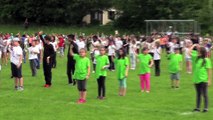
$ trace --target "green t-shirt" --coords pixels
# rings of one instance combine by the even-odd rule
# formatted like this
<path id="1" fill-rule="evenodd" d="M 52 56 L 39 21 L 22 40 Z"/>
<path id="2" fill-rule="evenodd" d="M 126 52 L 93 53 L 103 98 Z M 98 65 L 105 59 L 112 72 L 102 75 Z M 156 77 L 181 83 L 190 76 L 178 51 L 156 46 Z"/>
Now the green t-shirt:
<path id="1" fill-rule="evenodd" d="M 208 82 L 208 73 L 207 69 L 211 69 L 212 67 L 211 60 L 209 58 L 205 58 L 205 62 L 206 62 L 202 67 L 203 61 L 203 59 L 198 59 L 197 61 L 197 57 L 193 64 L 195 64 L 195 66 L 193 68 L 193 82 L 196 83 L 204 82 Z"/>
<path id="2" fill-rule="evenodd" d="M 192 65 L 192 70 L 194 73 L 195 64 L 196 66 L 196 61 L 198 54 L 198 52 L 194 50 L 193 49 L 191 53 Z"/>
<path id="3" fill-rule="evenodd" d="M 141 74 L 150 73 L 151 71 L 150 67 L 149 66 L 151 59 L 152 61 L 152 56 L 149 54 L 144 55 L 146 54 L 139 54 L 138 56 L 140 67 L 139 74 Z"/>
<path id="4" fill-rule="evenodd" d="M 96 60 L 96 78 L 99 78 L 101 76 L 107 76 L 107 69 L 102 69 L 104 66 L 109 65 L 109 61 L 108 56 L 104 55 L 102 55 L 104 56 L 99 55 L 95 56 Z"/>
<path id="5" fill-rule="evenodd" d="M 168 57 L 170 61 L 169 64 L 169 72 L 172 73 L 176 73 L 180 71 L 180 63 L 182 62 L 183 58 L 181 54 L 179 54 L 171 53 L 171 55 L 170 53 Z"/>
<path id="6" fill-rule="evenodd" d="M 90 67 L 90 60 L 86 57 L 83 58 L 76 54 L 73 55 L 75 62 L 76 60 L 75 66 L 75 70 L 73 78 L 77 80 L 85 80 L 86 77 L 88 72 L 88 67 Z"/>
<path id="7" fill-rule="evenodd" d="M 124 78 L 125 78 L 126 68 L 129 64 L 129 60 L 126 56 L 124 59 L 117 59 L 116 57 L 115 62 L 116 66 L 117 74 L 118 79 L 120 80 Z"/>

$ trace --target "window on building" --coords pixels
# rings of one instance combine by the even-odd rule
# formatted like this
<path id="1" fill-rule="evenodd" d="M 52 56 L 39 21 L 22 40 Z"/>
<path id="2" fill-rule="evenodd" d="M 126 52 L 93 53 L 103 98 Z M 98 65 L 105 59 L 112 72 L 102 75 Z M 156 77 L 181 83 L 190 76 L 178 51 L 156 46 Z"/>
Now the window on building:
<path id="1" fill-rule="evenodd" d="M 108 19 L 114 20 L 115 18 L 115 11 L 108 11 Z"/>

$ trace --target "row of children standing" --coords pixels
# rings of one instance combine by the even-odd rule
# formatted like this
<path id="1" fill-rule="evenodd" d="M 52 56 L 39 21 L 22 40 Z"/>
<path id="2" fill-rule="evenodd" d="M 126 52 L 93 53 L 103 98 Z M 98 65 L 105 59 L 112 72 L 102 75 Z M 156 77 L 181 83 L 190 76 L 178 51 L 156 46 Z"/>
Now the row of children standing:
<path id="1" fill-rule="evenodd" d="M 98 85 L 98 99 L 104 99 L 106 94 L 105 79 L 106 81 L 107 71 L 108 67 L 113 67 L 111 63 L 115 62 L 116 66 L 116 70 L 118 74 L 117 77 L 119 81 L 119 96 L 125 96 L 126 92 L 127 84 L 126 80 L 127 80 L 129 68 L 131 66 L 132 70 L 134 70 L 137 64 L 133 62 L 137 56 L 139 60 L 139 76 L 141 83 L 141 92 L 147 91 L 145 92 L 150 93 L 150 75 L 151 67 L 155 64 L 155 75 L 158 76 L 160 75 L 160 65 L 161 49 L 160 44 L 158 40 L 150 44 L 148 37 L 146 41 L 142 42 L 143 49 L 141 54 L 138 53 L 138 49 L 135 37 L 131 37 L 129 47 L 124 46 L 128 45 L 121 41 L 120 37 L 118 37 L 114 40 L 109 37 L 107 41 L 109 43 L 108 47 L 105 42 L 105 44 L 99 45 L 101 43 L 99 38 L 97 36 L 93 36 L 94 41 L 92 44 L 93 49 L 92 56 L 94 58 L 96 65 L 94 70 L 95 72 Z M 82 40 L 80 40 L 81 44 L 77 43 L 74 35 L 67 35 L 68 39 L 70 43 L 69 47 L 67 69 L 67 73 L 69 80 L 69 84 L 75 84 L 76 79 L 77 83 L 80 96 L 78 103 L 86 103 L 86 83 L 89 78 L 90 74 L 90 60 L 86 56 L 86 52 L 85 45 L 83 48 Z M 179 88 L 179 72 L 181 69 L 182 56 L 179 53 L 180 48 L 176 46 L 177 40 L 175 37 L 168 46 L 169 46 L 169 53 L 168 57 L 170 61 L 169 70 L 171 74 L 172 86 L 174 88 Z M 54 57 L 55 52 L 54 48 L 52 44 L 50 44 L 51 38 L 47 34 L 44 38 L 41 31 L 38 34 L 43 43 L 44 49 L 43 66 L 45 78 L 46 83 L 44 87 L 50 87 L 52 78 L 51 73 L 52 65 L 52 61 Z M 196 77 L 200 78 L 195 84 L 197 91 L 198 96 L 197 101 L 197 106 L 195 110 L 197 111 L 199 110 L 201 93 L 207 91 L 200 91 L 202 90 L 206 90 L 206 84 L 207 79 L 211 80 L 210 74 L 205 73 L 206 76 L 203 77 L 197 76 Z M 207 52 L 201 48 L 197 52 L 201 54 L 197 59 L 203 59 L 202 65 L 205 66 L 203 69 L 210 69 L 211 65 L 210 60 L 206 59 L 203 55 Z M 13 72 L 21 70 L 12 68 L 13 76 L 18 79 L 15 80 L 20 82 L 19 86 L 17 81 L 15 86 L 21 90 L 23 87 L 23 82 L 21 72 Z M 29 48 L 30 55 L 29 57 L 33 60 L 35 58 L 39 51 L 33 50 L 35 46 L 34 41 L 30 44 L 32 48 Z M 185 50 L 186 58 L 190 62 L 191 50 L 191 45 L 186 44 L 186 48 L 190 48 Z M 207 92 L 204 96 L 205 100 L 205 107 L 204 111 L 208 111 L 208 107 Z M 129 50 L 131 64 L 129 66 L 129 60 L 126 54 Z M 18 40 L 14 39 L 15 47 Z M 106 47 L 109 49 L 107 57 Z M 17 56 L 23 57 L 18 52 Z M 16 68 L 21 68 L 19 63 Z M 194 64 L 193 70 L 196 69 L 198 70 Z M 99 54 L 93 54 L 95 50 Z M 154 63 L 152 58 L 152 57 L 154 57 Z M 202 85 L 199 84 L 201 80 Z M 71 78 L 72 74 L 74 79 Z M 193 60 L 196 64 L 196 60 Z M 110 69 L 114 71 L 114 68 Z M 31 63 L 36 63 L 35 61 Z M 204 82 L 203 84 L 202 79 Z"/>

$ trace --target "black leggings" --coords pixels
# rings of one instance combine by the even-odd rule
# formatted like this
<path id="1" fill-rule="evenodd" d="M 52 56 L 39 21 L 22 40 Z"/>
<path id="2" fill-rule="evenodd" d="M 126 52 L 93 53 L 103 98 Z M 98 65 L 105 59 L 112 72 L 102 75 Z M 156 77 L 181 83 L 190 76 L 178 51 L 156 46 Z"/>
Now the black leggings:
<path id="1" fill-rule="evenodd" d="M 105 78 L 107 77 L 103 76 L 101 76 L 97 79 L 98 87 L 98 96 L 101 97 L 105 97 Z"/>
<path id="2" fill-rule="evenodd" d="M 160 60 L 154 60 L 155 70 L 155 74 L 156 76 L 160 76 Z"/>
<path id="3" fill-rule="evenodd" d="M 196 106 L 199 110 L 200 108 L 201 100 L 201 96 L 203 96 L 204 100 L 204 109 L 208 109 L 208 91 L 207 90 L 208 84 L 204 82 L 200 82 L 202 83 L 195 84 L 196 94 Z"/>
<path id="4" fill-rule="evenodd" d="M 115 68 L 114 64 L 113 59 L 114 56 L 108 56 L 108 57 L 110 64 L 109 68 L 110 70 L 114 70 Z"/>

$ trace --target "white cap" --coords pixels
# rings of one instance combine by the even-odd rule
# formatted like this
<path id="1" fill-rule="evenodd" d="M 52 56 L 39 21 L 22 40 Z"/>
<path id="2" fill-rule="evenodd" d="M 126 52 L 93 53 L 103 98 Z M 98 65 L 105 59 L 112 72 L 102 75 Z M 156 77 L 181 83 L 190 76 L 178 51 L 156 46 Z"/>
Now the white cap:
<path id="1" fill-rule="evenodd" d="M 16 37 L 14 38 L 13 39 L 14 43 L 16 41 L 20 41 L 20 39 Z"/>

